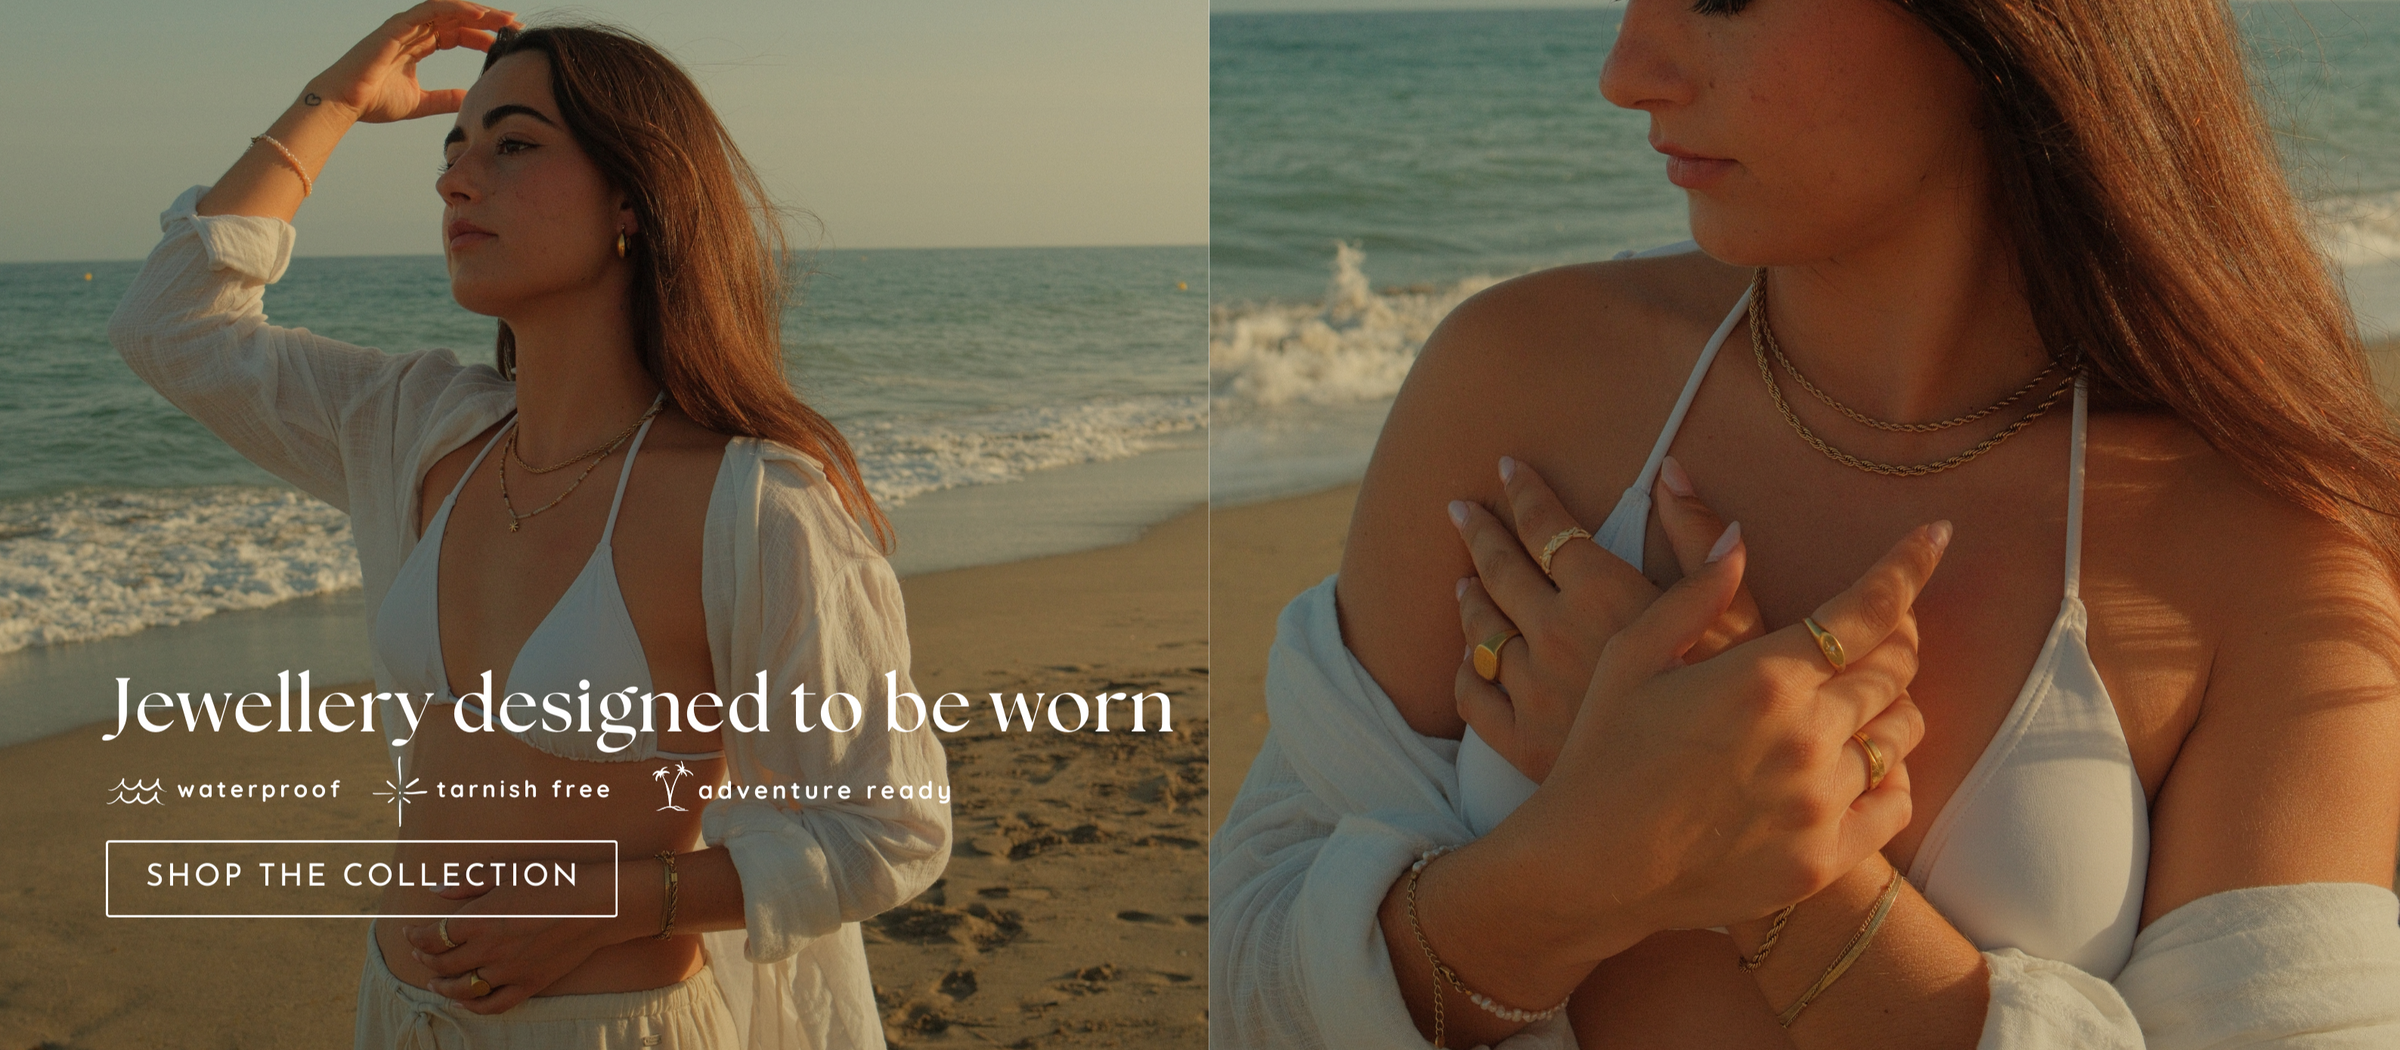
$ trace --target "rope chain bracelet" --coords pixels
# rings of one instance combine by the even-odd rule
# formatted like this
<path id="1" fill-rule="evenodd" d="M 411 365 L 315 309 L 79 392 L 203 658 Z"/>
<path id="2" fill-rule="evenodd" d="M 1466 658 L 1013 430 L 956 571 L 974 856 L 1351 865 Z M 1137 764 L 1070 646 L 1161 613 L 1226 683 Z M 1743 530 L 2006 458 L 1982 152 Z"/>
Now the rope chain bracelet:
<path id="1" fill-rule="evenodd" d="M 1569 1003 L 1565 1000 L 1547 1010 L 1531 1011 L 1509 1007 L 1467 987 L 1454 969 L 1441 961 L 1431 947 L 1418 919 L 1416 904 L 1416 887 L 1420 874 L 1435 857 L 1457 850 L 1457 846 L 1442 846 L 1423 851 L 1411 867 L 1406 892 L 1407 914 L 1411 930 L 1436 976 L 1434 1004 L 1435 1028 L 1432 1044 L 1439 1050 L 1445 1048 L 1446 1022 L 1442 985 L 1446 982 L 1480 1009 L 1505 1021 L 1526 1024 L 1549 1019 L 1561 1013 Z"/>
<path id="2" fill-rule="evenodd" d="M 678 879 L 675 866 L 676 856 L 671 850 L 662 850 L 654 855 L 663 862 L 663 887 L 665 904 L 661 931 L 654 935 L 656 939 L 669 939 L 673 927 L 678 899 Z"/>
<path id="3" fill-rule="evenodd" d="M 1800 998 L 1778 1016 L 1777 1021 L 1781 1027 L 1789 1028 L 1805 1007 L 1832 985 L 1864 952 L 1891 909 L 1898 894 L 1901 875 L 1896 868 L 1866 920 L 1860 926 L 1840 956 Z"/>
<path id="4" fill-rule="evenodd" d="M 1776 943 L 1797 906 L 1797 902 L 1781 910 L 1776 916 L 1759 949 L 1748 957 L 1737 960 L 1737 967 L 1744 972 L 1753 971 L 1763 965 L 1769 953 Z"/>

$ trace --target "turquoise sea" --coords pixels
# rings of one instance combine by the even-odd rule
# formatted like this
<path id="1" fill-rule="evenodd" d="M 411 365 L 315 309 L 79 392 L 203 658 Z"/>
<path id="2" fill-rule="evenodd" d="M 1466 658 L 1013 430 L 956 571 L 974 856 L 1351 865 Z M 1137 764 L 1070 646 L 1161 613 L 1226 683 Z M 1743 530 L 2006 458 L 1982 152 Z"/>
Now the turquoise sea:
<path id="1" fill-rule="evenodd" d="M 1358 476 L 1390 399 L 1427 333 L 1458 301 L 1496 281 L 1542 267 L 1600 258 L 1688 238 L 1684 194 L 1665 180 L 1663 158 L 1647 147 L 1647 115 L 1610 106 L 1598 93 L 1597 76 L 1623 13 L 1620 5 L 1548 10 L 1221 14 L 1212 17 L 1210 439 L 1213 504 L 1226 505 L 1312 489 Z M 2348 275 L 2354 307 L 2369 337 L 2400 333 L 2400 3 L 2278 2 L 2235 4 L 2291 177 L 2318 217 L 2319 242 Z"/>
<path id="2" fill-rule="evenodd" d="M 787 370 L 801 394 L 842 428 L 900 535 L 894 565 L 903 575 L 1126 542 L 1147 526 L 1205 500 L 1204 247 L 857 250 L 816 255 L 800 301 L 785 317 Z M 367 676 L 359 571 L 345 516 L 256 468 L 133 376 L 105 339 L 105 323 L 141 261 L 0 264 L 0 665 L 0 744 L 65 728 L 113 709 L 114 675 L 272 674 L 305 658 L 320 683 Z M 271 322 L 387 350 L 450 346 L 466 361 L 491 361 L 494 322 L 453 303 L 438 256 L 298 257 L 264 300 Z"/>

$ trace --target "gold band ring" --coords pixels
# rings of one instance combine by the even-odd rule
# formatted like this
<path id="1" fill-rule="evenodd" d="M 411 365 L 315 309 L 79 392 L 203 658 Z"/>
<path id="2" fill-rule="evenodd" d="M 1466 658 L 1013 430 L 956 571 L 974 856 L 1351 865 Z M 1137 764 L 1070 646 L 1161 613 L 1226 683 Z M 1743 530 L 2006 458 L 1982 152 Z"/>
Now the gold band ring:
<path id="1" fill-rule="evenodd" d="M 1846 665 L 1845 651 L 1838 638 L 1811 617 L 1804 617 L 1803 624 L 1813 636 L 1820 651 L 1836 673 L 1843 670 Z"/>
<path id="2" fill-rule="evenodd" d="M 1500 671 L 1500 651 L 1510 639 L 1520 637 L 1520 632 L 1511 627 L 1493 635 L 1477 645 L 1473 653 L 1474 667 L 1479 676 L 1488 681 L 1495 681 Z"/>
<path id="3" fill-rule="evenodd" d="M 447 933 L 447 916 L 437 924 L 437 933 L 446 949 L 454 949 L 458 946 Z"/>
<path id="4" fill-rule="evenodd" d="M 479 998 L 489 995 L 494 988 L 480 975 L 480 967 L 468 973 L 470 998 Z"/>
<path id="5" fill-rule="evenodd" d="M 1868 773 L 1869 792 L 1878 788 L 1888 772 L 1888 763 L 1880 747 L 1862 729 L 1852 737 L 1862 746 L 1869 764 Z"/>
<path id="6" fill-rule="evenodd" d="M 1546 576 L 1552 575 L 1552 563 L 1555 553 L 1567 543 L 1577 538 L 1590 538 L 1592 534 L 1578 526 L 1562 530 L 1551 537 L 1544 548 L 1537 557 L 1537 562 Z"/>

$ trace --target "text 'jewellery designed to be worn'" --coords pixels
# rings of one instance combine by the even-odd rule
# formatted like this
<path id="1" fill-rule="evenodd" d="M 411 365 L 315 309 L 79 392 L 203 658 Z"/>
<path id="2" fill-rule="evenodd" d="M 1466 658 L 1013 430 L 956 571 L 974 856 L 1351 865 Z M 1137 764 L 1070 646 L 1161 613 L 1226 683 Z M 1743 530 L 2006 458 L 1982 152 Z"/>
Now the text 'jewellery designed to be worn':
<path id="1" fill-rule="evenodd" d="M 1807 380 L 1783 353 L 1772 332 L 1765 305 L 1767 269 L 1762 266 L 1755 271 L 1747 312 L 1753 350 L 1768 394 L 1789 425 L 1812 447 L 1835 461 L 1862 471 L 1893 476 L 1921 476 L 1953 469 L 1983 455 L 2045 414 L 2074 385 L 2074 369 L 2038 405 L 2006 428 L 1966 450 L 1939 461 L 1920 464 L 1889 464 L 1868 460 L 1832 447 L 1801 421 L 1785 399 L 1770 364 L 1770 355 L 1805 389 L 1852 420 L 1881 430 L 1929 433 L 1951 428 L 1988 416 L 2021 398 L 2058 366 L 2053 362 L 2013 393 L 1990 406 L 1938 423 L 1900 423 L 1872 418 L 1842 404 Z"/>

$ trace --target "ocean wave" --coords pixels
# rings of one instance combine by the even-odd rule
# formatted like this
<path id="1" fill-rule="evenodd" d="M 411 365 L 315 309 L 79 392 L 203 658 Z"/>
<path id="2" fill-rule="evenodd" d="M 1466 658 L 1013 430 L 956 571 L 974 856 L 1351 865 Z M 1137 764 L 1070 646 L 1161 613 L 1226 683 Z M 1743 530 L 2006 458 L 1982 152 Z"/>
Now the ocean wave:
<path id="1" fill-rule="evenodd" d="M 1231 303 L 1212 306 L 1209 349 L 1210 390 L 1217 403 L 1237 416 L 1254 409 L 1367 402 L 1393 397 L 1431 331 L 1460 301 L 1506 278 L 1501 276 L 1474 276 L 1451 284 L 1375 290 L 1363 269 L 1364 253 L 1354 245 L 1339 242 L 1327 294 L 1319 303 Z"/>
<path id="2" fill-rule="evenodd" d="M 240 486 L 213 487 L 153 490 L 83 490 L 0 505 L 0 654 L 34 646 L 127 635 L 146 628 L 188 622 L 226 610 L 256 608 L 362 585 L 348 517 L 330 505 L 291 490 Z"/>
<path id="3" fill-rule="evenodd" d="M 349 518 L 343 512 L 288 488 L 207 486 L 165 489 L 86 489 L 0 504 L 0 653 L 53 644 L 108 638 L 363 585 Z M 921 418 L 845 427 L 873 495 L 888 505 L 937 489 L 1004 482 L 1041 469 L 1134 456 L 1206 426 L 1207 405 L 1196 393 L 1188 397 L 1124 398 L 925 421 Z"/>
<path id="4" fill-rule="evenodd" d="M 2314 233 L 2320 244 L 2337 264 L 2347 267 L 2400 261 L 2400 192 L 2332 198 L 2315 203 L 2311 209 L 2316 220 Z"/>
<path id="5" fill-rule="evenodd" d="M 1211 309 L 1209 345 L 1210 391 L 1223 421 L 1275 416 L 1277 409 L 1374 402 L 1394 396 L 1431 331 L 1461 301 L 1513 275 L 1475 275 L 1445 285 L 1427 284 L 1375 290 L 1364 269 L 1364 252 L 1348 242 L 1337 243 L 1332 276 L 1323 300 L 1297 303 L 1248 301 L 1214 304 Z M 2332 198 L 2312 204 L 2312 233 L 2337 266 L 2354 267 L 2400 262 L 2400 192 Z"/>
<path id="6" fill-rule="evenodd" d="M 1198 394 L 1100 400 L 1075 404 L 1034 406 L 938 420 L 899 420 L 844 427 L 869 489 L 878 501 L 894 506 L 911 497 L 940 489 L 1007 482 L 1036 471 L 1075 464 L 1127 458 L 1158 447 L 1173 434 L 1200 432 L 1207 425 L 1207 404 Z"/>

